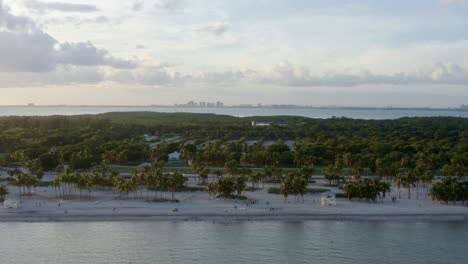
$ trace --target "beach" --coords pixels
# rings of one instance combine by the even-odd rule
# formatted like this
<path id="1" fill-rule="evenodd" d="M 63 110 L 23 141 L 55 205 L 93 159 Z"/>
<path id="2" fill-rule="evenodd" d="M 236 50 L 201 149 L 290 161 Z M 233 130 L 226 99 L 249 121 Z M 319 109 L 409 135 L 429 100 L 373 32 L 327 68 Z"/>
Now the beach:
<path id="1" fill-rule="evenodd" d="M 425 188 L 420 188 L 416 198 L 416 190 L 412 190 L 412 199 L 407 199 L 407 190 L 401 189 L 401 198 L 393 202 L 391 197 L 399 197 L 400 192 L 395 187 L 392 193 L 386 195 L 386 199 L 379 199 L 375 202 L 370 202 L 337 198 L 337 206 L 320 206 L 320 194 L 306 194 L 303 201 L 292 196 L 285 202 L 283 196 L 267 192 L 268 185 L 263 189 L 243 193 L 248 197 L 248 201 L 229 199 L 216 198 L 209 196 L 207 192 L 179 192 L 174 195 L 180 202 L 147 202 L 147 197 L 152 200 L 155 196 L 167 198 L 171 197 L 171 193 L 149 192 L 144 191 L 131 194 L 124 198 L 120 199 L 119 194 L 114 191 L 95 190 L 90 194 L 83 192 L 82 196 L 72 200 L 57 198 L 52 187 L 38 187 L 34 195 L 21 197 L 21 208 L 11 209 L 0 208 L 0 222 L 71 222 L 116 221 L 292 221 L 317 220 L 386 221 L 468 221 L 468 208 L 460 203 L 453 205 L 442 204 L 437 201 L 432 201 Z M 308 187 L 324 187 L 316 182 Z M 11 186 L 12 193 L 18 192 L 15 187 Z M 338 192 L 337 188 L 330 188 L 334 191 Z"/>

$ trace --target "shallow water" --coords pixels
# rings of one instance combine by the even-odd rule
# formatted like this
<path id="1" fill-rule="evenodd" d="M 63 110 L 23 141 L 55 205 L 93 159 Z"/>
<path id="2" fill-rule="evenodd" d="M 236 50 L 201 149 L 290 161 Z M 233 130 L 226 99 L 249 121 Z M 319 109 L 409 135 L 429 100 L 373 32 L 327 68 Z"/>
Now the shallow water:
<path id="1" fill-rule="evenodd" d="M 0 263 L 5 264 L 41 263 L 58 264 L 123 263 L 280 263 L 331 263 L 335 264 L 356 263 L 468 263 L 468 226 L 464 223 L 426 223 L 309 221 L 311 222 L 246 222 L 224 223 L 198 222 L 110 222 L 88 223 L 0 223 Z"/>

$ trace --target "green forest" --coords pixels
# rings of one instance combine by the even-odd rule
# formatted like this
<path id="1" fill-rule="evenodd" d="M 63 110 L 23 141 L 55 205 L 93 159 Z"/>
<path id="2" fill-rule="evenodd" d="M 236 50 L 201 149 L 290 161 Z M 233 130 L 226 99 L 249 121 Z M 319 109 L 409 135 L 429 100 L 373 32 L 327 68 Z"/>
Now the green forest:
<path id="1" fill-rule="evenodd" d="M 460 176 L 465 174 L 468 160 L 468 119 L 452 117 L 404 118 L 393 120 L 361 120 L 342 118 L 320 119 L 286 116 L 242 118 L 209 114 L 130 112 L 93 115 L 32 117 L 0 117 L 0 166 L 8 166 L 19 163 L 24 163 L 33 170 L 51 170 L 62 164 L 69 164 L 75 169 L 88 169 L 105 161 L 112 164 L 133 165 L 144 162 L 165 161 L 169 152 L 180 151 L 183 159 L 192 161 L 199 166 L 221 167 L 227 169 L 235 169 L 241 166 L 285 168 L 315 167 L 332 174 L 347 173 L 351 174 L 396 175 L 402 170 L 437 173 L 445 175 Z M 157 139 L 150 145 L 142 139 L 144 134 L 152 135 Z M 252 126 L 252 122 L 270 122 L 269 126 Z M 167 135 L 177 135 L 178 140 L 166 142 Z M 287 140 L 294 141 L 293 146 L 285 144 Z M 274 144 L 262 144 L 267 141 L 274 141 Z"/>

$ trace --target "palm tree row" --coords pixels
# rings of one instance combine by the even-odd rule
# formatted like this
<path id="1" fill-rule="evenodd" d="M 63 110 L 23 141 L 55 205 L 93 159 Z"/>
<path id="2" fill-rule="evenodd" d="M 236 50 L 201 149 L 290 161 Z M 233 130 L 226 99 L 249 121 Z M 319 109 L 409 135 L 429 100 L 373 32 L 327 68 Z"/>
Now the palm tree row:
<path id="1" fill-rule="evenodd" d="M 298 199 L 298 194 L 301 198 L 303 203 L 305 201 L 304 200 L 303 196 L 307 188 L 307 186 L 308 182 L 304 176 L 298 173 L 291 172 L 283 179 L 281 185 L 280 189 L 280 193 L 284 196 L 286 202 L 289 195 L 295 195 L 295 200 L 297 203 Z"/>
<path id="2" fill-rule="evenodd" d="M 385 198 L 386 194 L 391 191 L 391 186 L 389 182 L 383 181 L 377 177 L 372 179 L 361 179 L 357 181 L 352 181 L 346 184 L 343 189 L 348 199 L 359 198 L 359 200 L 365 199 L 367 201 L 376 201 L 377 197 Z"/>
<path id="3" fill-rule="evenodd" d="M 235 197 L 235 193 L 238 196 L 242 195 L 243 192 L 247 186 L 247 178 L 243 176 L 226 176 L 216 180 L 216 181 L 212 182 L 207 185 L 207 190 L 209 194 L 215 196 L 213 197 L 231 198 Z"/>
<path id="4" fill-rule="evenodd" d="M 79 173 L 74 171 L 69 167 L 65 169 L 58 169 L 58 173 L 51 185 L 55 186 L 54 187 L 57 197 L 69 199 L 77 199 L 77 191 L 81 199 L 83 190 L 87 190 L 90 196 L 92 189 L 101 184 L 108 185 L 106 182 L 109 181 L 112 176 L 109 177 L 105 176 L 101 176 L 94 171 L 91 175 L 89 172 L 85 172 Z"/>
<path id="5" fill-rule="evenodd" d="M 463 182 L 457 181 L 457 179 L 453 177 L 447 177 L 433 185 L 430 191 L 433 199 L 436 200 L 442 201 L 446 203 L 452 202 L 454 205 L 458 201 L 462 201 L 464 205 L 467 198 L 468 200 L 468 182 L 464 181 Z"/>
<path id="6" fill-rule="evenodd" d="M 31 192 L 31 188 L 35 188 L 40 182 L 40 181 L 35 175 L 31 175 L 23 172 L 20 172 L 16 174 L 16 179 L 14 183 L 14 184 L 18 186 L 20 194 L 20 195 L 25 194 L 29 195 L 33 192 Z"/>
<path id="7" fill-rule="evenodd" d="M 78 191 L 81 198 L 83 189 L 91 194 L 93 188 L 114 188 L 120 193 L 119 197 L 122 198 L 133 192 L 136 197 L 139 191 L 141 198 L 143 195 L 143 189 L 147 189 L 147 199 L 149 199 L 149 191 L 155 191 L 155 197 L 158 190 L 162 194 L 163 190 L 172 192 L 172 199 L 174 199 L 174 192 L 182 189 L 186 179 L 181 173 L 163 173 L 164 163 L 154 163 L 150 166 L 147 166 L 140 170 L 135 170 L 133 175 L 129 180 L 116 175 L 118 174 L 111 172 L 110 167 L 105 163 L 95 167 L 92 173 L 88 172 L 77 173 L 70 168 L 57 168 L 58 173 L 53 182 L 57 197 L 72 199 L 76 198 Z"/>

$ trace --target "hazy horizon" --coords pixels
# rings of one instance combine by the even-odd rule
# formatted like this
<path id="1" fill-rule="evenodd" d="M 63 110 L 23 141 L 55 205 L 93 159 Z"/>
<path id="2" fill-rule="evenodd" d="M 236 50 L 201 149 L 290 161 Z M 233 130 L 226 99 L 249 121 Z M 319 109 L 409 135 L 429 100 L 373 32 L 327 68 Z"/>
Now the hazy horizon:
<path id="1" fill-rule="evenodd" d="M 409 109 L 439 109 L 464 110 L 468 105 L 463 105 L 443 107 L 419 106 L 397 106 L 387 105 L 389 106 L 381 105 L 369 105 L 365 106 L 361 105 L 312 105 L 290 104 L 265 104 L 261 103 L 249 104 L 224 104 L 223 106 L 209 105 L 203 106 L 197 105 L 193 106 L 186 104 L 189 102 L 183 103 L 169 104 L 36 104 L 31 102 L 26 104 L 0 104 L 0 107 L 142 107 L 187 108 L 280 108 L 325 108 L 344 108 L 342 109 L 351 108 L 359 108 L 394 109 L 406 108 Z M 204 103 L 216 103 L 214 102 L 200 101 Z"/>
<path id="2" fill-rule="evenodd" d="M 227 105 L 248 104 L 284 104 L 326 106 L 456 107 L 468 103 L 468 0 L 356 1 L 344 0 L 331 1 L 241 0 L 137 0 L 133 1 L 115 0 L 92 1 L 64 0 L 0 0 L 0 105 L 23 105 L 33 102 L 38 105 L 123 105 L 180 104 L 189 101 L 222 101 Z"/>

